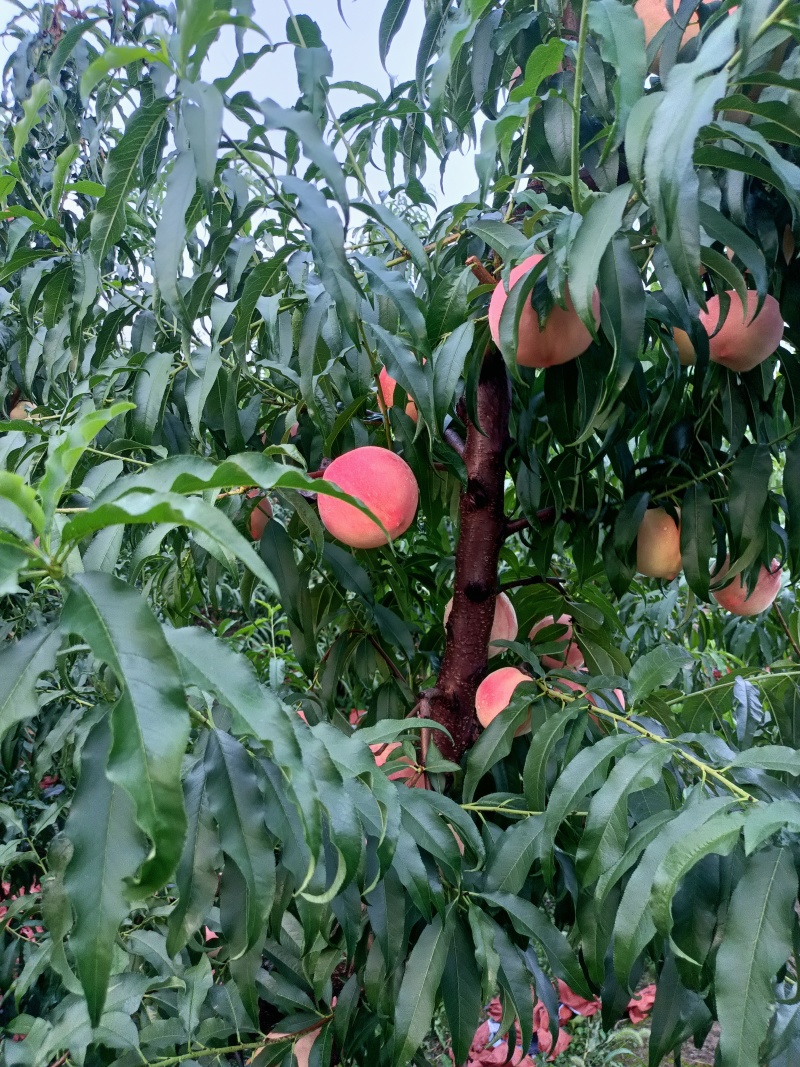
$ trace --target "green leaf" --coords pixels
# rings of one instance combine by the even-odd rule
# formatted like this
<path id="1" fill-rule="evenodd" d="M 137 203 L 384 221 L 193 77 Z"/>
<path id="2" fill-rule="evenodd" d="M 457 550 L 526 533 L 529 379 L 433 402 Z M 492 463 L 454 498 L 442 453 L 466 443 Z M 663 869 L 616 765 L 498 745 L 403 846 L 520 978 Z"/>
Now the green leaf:
<path id="1" fill-rule="evenodd" d="M 554 848 L 556 835 L 563 820 L 590 793 L 598 789 L 606 781 L 606 771 L 611 760 L 621 754 L 633 740 L 630 735 L 611 735 L 580 751 L 571 762 L 564 767 L 554 786 L 547 805 L 539 847 L 544 877 L 548 883 L 552 882 L 554 867 Z"/>
<path id="2" fill-rule="evenodd" d="M 533 864 L 539 853 L 539 840 L 543 826 L 543 814 L 527 817 L 520 822 L 503 831 L 492 852 L 486 865 L 485 884 L 488 892 L 516 894 L 521 891 Z"/>
<path id="3" fill-rule="evenodd" d="M 700 260 L 700 232 L 699 211 L 700 185 L 693 158 L 696 139 L 700 129 L 712 120 L 716 103 L 725 93 L 727 82 L 726 69 L 711 75 L 730 59 L 735 48 L 735 20 L 725 19 L 717 27 L 715 33 L 693 63 L 677 64 L 671 69 L 666 89 L 652 119 L 645 160 L 648 199 L 654 215 L 657 229 L 675 272 L 688 290 L 700 302 L 704 298 L 699 274 Z"/>
<path id="4" fill-rule="evenodd" d="M 736 767 L 757 768 L 785 773 L 794 776 L 800 774 L 800 751 L 784 746 L 767 744 L 738 753 L 730 763 L 729 767 Z"/>
<path id="5" fill-rule="evenodd" d="M 218 833 L 212 819 L 206 793 L 205 765 L 199 760 L 186 777 L 184 784 L 184 800 L 187 813 L 187 835 L 177 871 L 176 880 L 179 895 L 168 920 L 167 952 L 172 957 L 182 950 L 194 933 L 198 931 L 207 919 L 217 888 L 220 846 Z"/>
<path id="6" fill-rule="evenodd" d="M 160 220 L 156 232 L 153 256 L 155 275 L 160 294 L 168 306 L 177 314 L 182 310 L 178 287 L 178 272 L 182 262 L 186 238 L 186 214 L 195 194 L 197 175 L 194 155 L 187 149 L 177 154 L 166 181 L 166 190 Z"/>
<path id="7" fill-rule="evenodd" d="M 216 167 L 222 126 L 224 102 L 218 87 L 200 82 L 181 82 L 181 91 L 183 98 L 182 117 L 195 163 L 197 178 L 206 195 L 210 194 L 216 174 Z"/>
<path id="8" fill-rule="evenodd" d="M 19 160 L 23 149 L 27 143 L 30 134 L 33 128 L 39 121 L 39 111 L 49 101 L 51 93 L 51 84 L 45 77 L 35 82 L 31 90 L 30 96 L 22 102 L 23 118 L 14 126 L 13 143 L 13 156 L 15 161 Z"/>
<path id="9" fill-rule="evenodd" d="M 116 785 L 121 786 L 134 802 L 137 823 L 151 844 L 137 883 L 142 894 L 160 889 L 174 871 L 182 849 L 186 823 L 181 784 L 181 766 L 189 734 L 189 714 L 176 660 L 150 607 L 136 590 L 108 573 L 90 572 L 70 578 L 61 621 L 62 632 L 79 634 L 91 648 L 94 655 L 112 668 L 122 692 L 110 715 L 113 740 L 108 762 L 108 778 Z"/>
<path id="10" fill-rule="evenodd" d="M 759 1051 L 766 1036 L 775 1001 L 773 985 L 776 974 L 792 954 L 792 930 L 795 920 L 793 911 L 798 887 L 797 875 L 790 851 L 786 849 L 770 849 L 751 855 L 733 892 L 716 961 L 715 998 L 720 1026 L 721 1067 L 749 1067 L 759 1061 Z"/>
<path id="11" fill-rule="evenodd" d="M 252 758 L 243 747 L 228 734 L 217 730 L 209 735 L 206 757 L 206 789 L 210 807 L 219 829 L 220 845 L 228 863 L 235 865 L 246 887 L 244 898 L 245 914 L 240 916 L 244 939 L 240 942 L 227 931 L 231 955 L 236 959 L 262 940 L 275 893 L 275 860 L 273 847 L 264 823 L 263 798 L 260 792 Z"/>
<path id="12" fill-rule="evenodd" d="M 79 781 L 65 829 L 74 850 L 65 873 L 65 888 L 75 913 L 75 923 L 69 941 L 93 1025 L 97 1025 L 103 1010 L 113 963 L 117 930 L 130 909 L 128 893 L 140 864 L 146 859 L 147 849 L 137 829 L 135 809 L 128 793 L 108 778 L 108 764 L 112 742 L 109 719 L 106 715 L 92 729 L 83 746 Z"/>
<path id="13" fill-rule="evenodd" d="M 302 145 L 306 155 L 316 166 L 325 179 L 339 204 L 346 209 L 349 203 L 344 174 L 333 150 L 322 138 L 319 128 L 310 112 L 282 108 L 272 99 L 265 99 L 259 106 L 264 117 L 266 129 L 282 129 L 295 135 Z M 291 179 L 292 185 L 304 185 L 297 179 Z"/>
<path id="14" fill-rule="evenodd" d="M 457 914 L 453 922 L 453 932 L 442 977 L 442 994 L 456 1063 L 466 1062 L 480 1017 L 481 1007 L 481 977 L 476 965 L 475 950 L 470 932 Z"/>
<path id="15" fill-rule="evenodd" d="M 656 933 L 651 911 L 651 890 L 656 873 L 670 848 L 684 841 L 688 834 L 731 806 L 732 801 L 722 798 L 701 800 L 686 808 L 673 819 L 646 848 L 626 886 L 618 909 L 613 932 L 613 965 L 618 981 L 627 988 L 630 974 L 636 959 Z"/>
<path id="16" fill-rule="evenodd" d="M 173 353 L 156 351 L 149 354 L 137 374 L 132 394 L 133 401 L 136 406 L 132 417 L 133 435 L 138 441 L 147 444 L 151 443 L 154 433 L 162 422 L 162 416 L 169 390 L 173 359 Z"/>
<path id="17" fill-rule="evenodd" d="M 769 447 L 765 445 L 747 445 L 737 457 L 730 474 L 728 498 L 728 506 L 731 530 L 731 569 L 729 574 L 735 574 L 754 561 L 759 554 L 764 542 L 765 533 L 762 517 L 769 493 L 769 484 L 773 468 Z"/>
<path id="18" fill-rule="evenodd" d="M 505 911 L 517 933 L 535 940 L 545 953 L 553 973 L 565 982 L 575 993 L 588 998 L 593 996 L 578 960 L 562 931 L 555 927 L 546 912 L 528 901 L 510 893 L 495 892 L 483 894 L 484 899 Z"/>
<path id="19" fill-rule="evenodd" d="M 90 509 L 75 516 L 65 526 L 62 534 L 63 542 L 80 541 L 88 534 L 112 525 L 166 523 L 185 525 L 204 534 L 226 551 L 236 556 L 272 591 L 277 592 L 275 579 L 251 543 L 240 534 L 222 511 L 198 498 L 187 498 L 171 493 L 130 492 L 114 502 L 96 503 Z"/>
<path id="20" fill-rule="evenodd" d="M 388 0 L 381 17 L 379 28 L 379 55 L 382 66 L 386 69 L 386 60 L 393 38 L 399 32 L 410 6 L 410 0 Z"/>
<path id="21" fill-rule="evenodd" d="M 597 332 L 592 306 L 592 299 L 602 258 L 610 241 L 620 227 L 627 202 L 633 191 L 630 183 L 625 183 L 606 195 L 598 197 L 592 204 L 581 223 L 569 252 L 569 292 L 576 311 L 592 334 Z"/>
<path id="22" fill-rule="evenodd" d="M 17 533 L 23 539 L 29 537 L 30 527 L 39 534 L 43 531 L 45 524 L 45 516 L 38 500 L 36 491 L 20 475 L 0 470 L 0 499 L 8 502 L 28 520 L 30 526 L 18 525 L 16 517 L 6 512 L 0 513 L 0 526 Z"/>
<path id="23" fill-rule="evenodd" d="M 267 289 L 272 287 L 274 282 L 281 277 L 285 262 L 292 250 L 292 246 L 288 244 L 282 248 L 269 260 L 258 263 L 248 275 L 236 308 L 236 323 L 233 330 L 232 343 L 238 355 L 243 356 L 246 352 L 250 337 L 250 326 L 258 302 Z"/>
<path id="24" fill-rule="evenodd" d="M 5 644 L 0 651 L 0 741 L 16 723 L 37 716 L 39 709 L 37 682 L 41 675 L 54 669 L 61 638 L 59 631 L 50 626 L 40 626 L 28 633 L 18 641 Z"/>
<path id="25" fill-rule="evenodd" d="M 358 324 L 362 292 L 344 250 L 345 233 L 341 220 L 319 189 L 299 179 L 286 176 L 282 183 L 284 190 L 298 198 L 297 213 L 309 232 L 309 239 L 315 266 L 319 273 L 327 293 L 335 303 L 341 320 L 354 343 L 360 343 Z"/>
<path id="26" fill-rule="evenodd" d="M 111 151 L 103 171 L 104 195 L 99 199 L 91 220 L 90 252 L 96 264 L 100 266 L 109 250 L 121 237 L 125 229 L 127 200 L 136 179 L 137 170 L 143 151 L 163 120 L 171 101 L 168 97 L 160 97 L 134 113 L 127 123 L 123 137 Z"/>
<path id="27" fill-rule="evenodd" d="M 707 487 L 698 481 L 686 491 L 681 504 L 681 517 L 680 538 L 682 563 L 687 584 L 701 600 L 708 601 L 710 576 L 709 561 L 713 551 L 713 519 L 711 499 Z"/>
<path id="28" fill-rule="evenodd" d="M 575 701 L 571 705 L 549 717 L 535 733 L 525 761 L 523 773 L 523 787 L 526 800 L 534 811 L 544 811 L 547 797 L 547 769 L 556 745 L 562 736 L 566 728 L 581 712 L 585 712 L 586 705 Z"/>
<path id="29" fill-rule="evenodd" d="M 471 350 L 474 338 L 474 323 L 470 320 L 456 327 L 436 350 L 433 357 L 433 399 L 438 423 L 440 426 L 454 401 L 458 381 L 463 373 L 465 362 Z"/>
<path id="30" fill-rule="evenodd" d="M 657 688 L 670 685 L 680 670 L 693 662 L 691 655 L 683 648 L 677 645 L 663 643 L 654 649 L 638 658 L 631 669 L 629 677 L 631 699 L 634 703 L 649 695 Z"/>
<path id="31" fill-rule="evenodd" d="M 81 76 L 80 87 L 80 95 L 84 103 L 88 101 L 92 91 L 101 80 L 111 71 L 143 60 L 150 65 L 160 63 L 169 66 L 169 61 L 165 51 L 153 52 L 143 47 L 118 45 L 107 45 L 102 52 L 86 69 Z"/>
<path id="32" fill-rule="evenodd" d="M 800 437 L 794 439 L 786 449 L 783 478 L 783 493 L 787 503 L 786 520 L 786 529 L 788 541 L 792 575 L 795 580 L 800 571 Z"/>
<path id="33" fill-rule="evenodd" d="M 51 213 L 57 217 L 69 169 L 78 157 L 81 148 L 76 144 L 70 144 L 57 157 L 53 171 L 53 187 L 51 193 Z"/>
<path id="34" fill-rule="evenodd" d="M 695 1033 L 704 1033 L 712 1021 L 710 1012 L 700 995 L 682 984 L 674 956 L 670 952 L 658 977 L 656 996 L 651 1022 L 651 1032 L 648 1044 L 649 1067 L 658 1067 L 667 1054 L 678 1047 Z"/>
<path id="35" fill-rule="evenodd" d="M 604 158 L 622 143 L 628 118 L 632 109 L 642 96 L 647 70 L 644 25 L 632 7 L 615 0 L 600 0 L 592 4 L 587 11 L 590 31 L 598 38 L 601 58 L 613 67 L 616 75 L 613 83 L 615 121 L 603 152 Z"/>
<path id="36" fill-rule="evenodd" d="M 463 786 L 463 799 L 465 803 L 471 801 L 482 778 L 496 763 L 505 758 L 511 750 L 516 731 L 525 721 L 530 714 L 530 701 L 533 694 L 533 687 L 524 682 L 515 694 L 516 700 L 490 723 L 489 727 L 482 732 L 476 743 L 468 753 Z M 520 701 L 519 706 L 514 706 Z"/>
<path id="37" fill-rule="evenodd" d="M 668 848 L 655 873 L 651 889 L 650 901 L 653 920 L 656 930 L 666 936 L 670 933 L 672 926 L 672 901 L 681 879 L 699 860 L 710 854 L 729 855 L 739 841 L 745 817 L 743 812 L 719 812 L 701 825 L 689 831 L 681 840 L 673 842 Z"/>
<path id="38" fill-rule="evenodd" d="M 767 803 L 762 803 L 747 809 L 744 831 L 745 854 L 750 855 L 765 841 L 779 830 L 787 830 L 793 833 L 800 832 L 800 804 L 796 801 L 783 800 Z"/>
<path id="39" fill-rule="evenodd" d="M 535 47 L 527 59 L 522 79 L 517 81 L 509 94 L 509 100 L 514 103 L 535 97 L 542 82 L 547 78 L 557 73 L 562 65 L 565 48 L 565 42 L 553 36 L 546 44 L 540 44 Z"/>
<path id="40" fill-rule="evenodd" d="M 590 885 L 622 858 L 628 838 L 628 801 L 631 794 L 654 785 L 661 780 L 661 770 L 672 753 L 667 745 L 647 744 L 636 751 L 625 755 L 612 770 L 606 782 L 595 795 L 590 804 L 584 832 L 581 837 L 576 856 L 576 872 L 583 885 Z"/>
<path id="41" fill-rule="evenodd" d="M 393 1067 L 404 1067 L 411 1061 L 430 1029 L 434 1009 L 436 993 L 442 979 L 453 934 L 452 911 L 445 921 L 438 915 L 427 925 L 418 939 L 408 959 L 395 1006 L 395 1034 L 392 1061 Z"/>
<path id="42" fill-rule="evenodd" d="M 202 418 L 206 402 L 217 380 L 222 364 L 221 352 L 217 346 L 210 348 L 203 346 L 192 353 L 191 363 L 186 380 L 184 396 L 192 428 L 198 438 L 202 436 Z"/>

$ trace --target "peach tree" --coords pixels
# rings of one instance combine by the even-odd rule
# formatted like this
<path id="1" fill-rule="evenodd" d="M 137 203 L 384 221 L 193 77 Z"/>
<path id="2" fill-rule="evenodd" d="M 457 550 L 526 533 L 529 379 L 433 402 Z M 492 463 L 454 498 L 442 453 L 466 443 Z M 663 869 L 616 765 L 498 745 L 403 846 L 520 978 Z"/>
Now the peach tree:
<path id="1" fill-rule="evenodd" d="M 20 8 L 10 24 L 0 179 L 0 456 L 0 869 L 0 1058 L 7 1067 L 145 1063 L 422 1064 L 434 1014 L 443 1012 L 455 1064 L 465 1063 L 485 1003 L 500 995 L 500 1035 L 533 1058 L 533 1005 L 543 1004 L 554 1043 L 562 990 L 601 1000 L 603 1025 L 612 1028 L 641 984 L 655 983 L 649 1067 L 720 1025 L 720 1067 L 795 1064 L 800 1051 L 796 956 L 800 807 L 800 631 L 791 583 L 800 572 L 800 166 L 800 6 L 790 0 L 626 4 L 623 0 L 426 0 L 414 78 L 383 93 L 356 80 L 340 80 L 314 18 L 289 10 L 283 40 L 265 37 L 254 0 L 117 0 L 72 8 L 61 1 Z M 475 172 L 475 194 L 437 208 L 437 177 L 460 151 Z M 273 100 L 275 49 L 294 52 L 300 96 L 292 108 Z M 388 0 L 374 47 L 384 62 L 413 0 Z M 236 46 L 230 71 L 212 81 L 205 73 L 222 34 Z"/>

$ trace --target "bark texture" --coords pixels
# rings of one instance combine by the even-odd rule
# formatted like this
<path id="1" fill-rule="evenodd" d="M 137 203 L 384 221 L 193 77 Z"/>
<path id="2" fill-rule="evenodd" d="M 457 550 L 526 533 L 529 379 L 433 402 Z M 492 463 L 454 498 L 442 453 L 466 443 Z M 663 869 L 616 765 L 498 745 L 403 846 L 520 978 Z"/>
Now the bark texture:
<path id="1" fill-rule="evenodd" d="M 486 673 L 488 644 L 494 616 L 498 579 L 498 559 L 505 535 L 504 497 L 505 458 L 509 442 L 510 384 L 502 356 L 492 344 L 485 354 L 478 387 L 477 410 L 479 429 L 468 420 L 464 458 L 468 481 L 460 499 L 460 526 L 457 544 L 453 604 L 446 628 L 446 647 L 436 687 L 428 696 L 427 709 L 430 717 L 447 727 L 453 738 L 453 743 L 437 734 L 436 741 L 446 758 L 458 761 L 477 736 L 479 729 L 474 709 L 475 691 Z"/>

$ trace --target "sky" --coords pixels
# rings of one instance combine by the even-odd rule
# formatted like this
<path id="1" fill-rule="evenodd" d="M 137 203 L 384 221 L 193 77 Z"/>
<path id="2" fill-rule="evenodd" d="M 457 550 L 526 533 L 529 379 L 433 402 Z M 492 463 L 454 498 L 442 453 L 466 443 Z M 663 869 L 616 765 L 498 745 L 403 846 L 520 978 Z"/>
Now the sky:
<path id="1" fill-rule="evenodd" d="M 387 61 L 388 74 L 382 68 L 378 55 L 378 30 L 385 0 L 341 0 L 344 22 L 338 11 L 336 0 L 289 0 L 295 15 L 306 14 L 319 24 L 323 39 L 333 56 L 334 70 L 333 81 L 354 80 L 363 82 L 386 95 L 391 85 L 390 75 L 401 81 L 413 78 L 417 47 L 424 25 L 424 0 L 412 0 L 404 25 L 393 41 Z M 249 90 L 257 101 L 269 96 L 284 106 L 293 106 L 298 96 L 293 46 L 285 45 L 262 59 L 255 69 L 241 78 L 236 88 Z M 457 201 L 474 190 L 477 185 L 472 157 L 469 153 L 466 157 L 452 156 L 446 172 L 443 193 L 439 186 L 438 162 L 432 157 L 422 182 L 440 207 Z M 255 20 L 276 44 L 286 40 L 287 9 L 283 0 L 255 0 Z M 212 49 L 203 71 L 205 81 L 228 74 L 236 57 L 233 31 L 226 29 Z M 363 102 L 364 98 L 350 91 L 334 90 L 331 97 L 335 110 L 339 112 Z M 4 26 L 17 10 L 10 0 L 0 0 L 0 25 Z M 388 184 L 380 172 L 372 171 L 368 178 L 373 194 L 385 190 Z M 247 34 L 246 50 L 257 50 L 259 38 L 254 34 Z M 7 55 L 14 42 L 7 39 L 0 44 L 0 55 Z M 226 127 L 233 128 L 230 120 L 226 118 Z"/>

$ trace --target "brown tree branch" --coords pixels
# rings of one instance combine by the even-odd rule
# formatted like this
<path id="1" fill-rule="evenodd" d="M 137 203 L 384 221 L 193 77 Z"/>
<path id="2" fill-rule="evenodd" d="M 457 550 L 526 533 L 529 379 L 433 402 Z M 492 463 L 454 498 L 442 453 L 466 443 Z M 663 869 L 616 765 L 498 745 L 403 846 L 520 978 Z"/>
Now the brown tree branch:
<path id="1" fill-rule="evenodd" d="M 443 435 L 445 440 L 463 460 L 465 450 L 465 443 L 456 430 L 449 426 L 444 430 Z"/>
<path id="2" fill-rule="evenodd" d="M 499 281 L 481 262 L 476 256 L 471 256 L 466 259 L 465 264 L 470 267 L 473 274 L 481 284 L 496 286 Z"/>
<path id="3" fill-rule="evenodd" d="M 494 617 L 498 562 L 505 527 L 504 500 L 505 457 L 509 442 L 510 383 L 502 356 L 492 344 L 484 356 L 477 392 L 477 412 L 480 430 L 468 420 L 464 460 L 467 471 L 467 484 L 461 495 L 459 534 L 457 543 L 453 605 L 446 627 L 446 647 L 436 687 L 429 696 L 430 717 L 445 726 L 452 736 L 452 742 L 445 738 L 436 739 L 445 758 L 458 762 L 479 733 L 474 704 L 475 692 L 486 672 L 489 638 Z"/>

